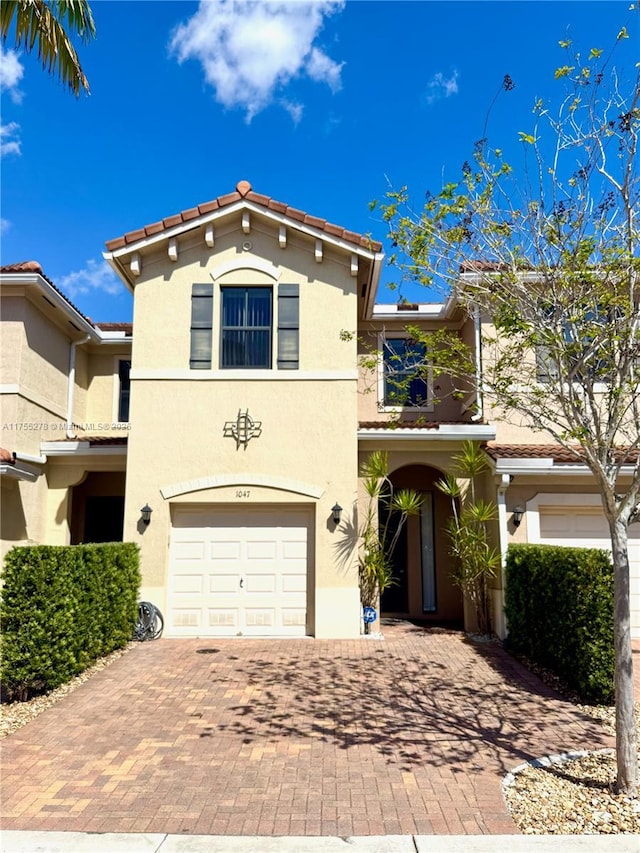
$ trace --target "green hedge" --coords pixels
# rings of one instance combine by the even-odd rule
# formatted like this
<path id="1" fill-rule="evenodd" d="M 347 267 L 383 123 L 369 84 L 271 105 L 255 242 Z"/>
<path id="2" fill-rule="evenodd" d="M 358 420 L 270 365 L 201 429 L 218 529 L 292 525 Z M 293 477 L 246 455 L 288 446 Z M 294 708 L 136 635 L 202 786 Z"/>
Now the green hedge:
<path id="1" fill-rule="evenodd" d="M 7 696 L 24 699 L 33 694 L 53 689 L 81 672 L 100 657 L 124 646 L 131 638 L 136 619 L 140 574 L 138 546 L 132 543 L 109 543 L 68 546 L 30 546 L 13 548 L 5 558 L 0 606 L 0 632 L 2 647 L 2 662 L 0 666 L 0 680 Z"/>
<path id="2" fill-rule="evenodd" d="M 614 643 L 613 634 L 614 612 L 613 571 L 609 555 L 602 550 L 538 545 L 511 545 L 508 550 L 506 571 L 505 609 L 509 628 L 508 647 L 555 673 L 587 702 L 610 703 L 614 695 Z"/>

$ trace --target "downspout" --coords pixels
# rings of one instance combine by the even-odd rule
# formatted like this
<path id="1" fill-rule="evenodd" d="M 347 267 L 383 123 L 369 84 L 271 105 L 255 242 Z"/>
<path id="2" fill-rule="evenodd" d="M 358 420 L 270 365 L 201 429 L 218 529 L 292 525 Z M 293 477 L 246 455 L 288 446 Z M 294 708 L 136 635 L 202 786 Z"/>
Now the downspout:
<path id="1" fill-rule="evenodd" d="M 484 408 L 482 386 L 483 379 L 482 374 L 481 335 L 480 311 L 478 306 L 474 304 L 474 310 L 473 314 L 474 322 L 475 360 L 476 401 L 478 411 L 470 417 L 472 422 L 482 421 L 484 417 Z"/>
<path id="2" fill-rule="evenodd" d="M 509 540 L 506 503 L 506 492 L 510 484 L 512 479 L 509 474 L 502 474 L 500 483 L 497 490 L 497 502 L 499 533 L 499 541 L 501 556 L 501 587 L 500 594 L 502 606 L 497 632 L 502 640 L 506 637 L 508 633 L 506 621 L 504 617 L 504 599 L 506 584 L 506 559 Z"/>
<path id="3" fill-rule="evenodd" d="M 73 407 L 74 403 L 75 381 L 76 357 L 76 351 L 77 347 L 89 341 L 91 336 L 88 334 L 78 341 L 72 341 L 70 347 L 70 356 L 68 386 L 67 405 L 66 438 L 71 439 L 76 438 L 76 432 L 72 429 Z"/>

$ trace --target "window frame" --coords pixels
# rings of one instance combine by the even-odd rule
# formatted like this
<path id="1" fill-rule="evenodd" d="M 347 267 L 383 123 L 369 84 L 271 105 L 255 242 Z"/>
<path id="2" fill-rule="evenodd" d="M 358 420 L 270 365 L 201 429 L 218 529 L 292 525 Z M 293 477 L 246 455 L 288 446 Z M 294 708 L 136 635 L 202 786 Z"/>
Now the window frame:
<path id="1" fill-rule="evenodd" d="M 433 396 L 433 375 L 432 366 L 428 365 L 427 376 L 419 377 L 425 383 L 426 391 L 426 398 L 423 405 L 417 405 L 413 404 L 405 405 L 387 402 L 386 397 L 386 383 L 387 375 L 385 355 L 386 346 L 389 341 L 401 340 L 408 341 L 412 340 L 411 336 L 405 332 L 389 333 L 379 332 L 378 337 L 378 405 L 379 411 L 391 413 L 406 412 L 433 412 L 435 408 Z M 393 371 L 397 373 L 409 373 L 406 371 Z"/>
<path id="2" fill-rule="evenodd" d="M 270 285 L 258 284 L 254 285 L 244 284 L 229 284 L 219 286 L 220 298 L 220 310 L 218 326 L 219 332 L 219 357 L 218 366 L 221 371 L 236 370 L 245 370 L 268 371 L 273 370 L 274 356 L 274 330 L 276 318 L 274 308 L 274 288 Z M 259 290 L 268 291 L 270 303 L 270 319 L 269 326 L 224 326 L 224 308 L 225 292 L 238 291 L 241 290 L 246 292 Z M 224 330 L 234 331 L 266 331 L 268 327 L 269 334 L 268 359 L 268 365 L 244 364 L 238 364 L 230 365 L 224 364 Z M 245 303 L 245 312 L 247 307 Z"/>
<path id="3" fill-rule="evenodd" d="M 116 356 L 116 375 L 117 379 L 116 388 L 115 411 L 115 419 L 117 423 L 127 424 L 130 423 L 131 385 L 130 372 L 131 374 L 131 356 L 124 358 L 120 356 Z M 127 378 L 126 398 L 127 416 L 126 420 L 122 418 L 123 410 L 123 392 L 122 365 L 128 363 L 129 367 Z"/>

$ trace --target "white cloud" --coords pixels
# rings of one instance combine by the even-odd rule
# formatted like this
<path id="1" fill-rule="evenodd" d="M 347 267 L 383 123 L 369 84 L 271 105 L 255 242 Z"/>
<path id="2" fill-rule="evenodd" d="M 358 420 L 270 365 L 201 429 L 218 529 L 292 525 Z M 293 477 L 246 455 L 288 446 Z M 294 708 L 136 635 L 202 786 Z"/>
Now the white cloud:
<path id="1" fill-rule="evenodd" d="M 427 104 L 431 104 L 439 100 L 447 98 L 458 93 L 458 72 L 455 68 L 448 79 L 442 72 L 437 72 L 432 78 L 427 85 L 426 100 Z"/>
<path id="2" fill-rule="evenodd" d="M 65 294 L 73 298 L 96 291 L 101 291 L 111 295 L 119 295 L 122 291 L 122 284 L 113 271 L 105 261 L 98 261 L 90 258 L 83 269 L 58 278 L 56 283 Z"/>
<path id="3" fill-rule="evenodd" d="M 295 125 L 299 124 L 300 120 L 301 120 L 304 108 L 302 104 L 282 99 L 279 103 L 290 115 Z"/>
<path id="4" fill-rule="evenodd" d="M 0 234 L 4 234 L 5 233 L 9 230 L 11 226 L 11 222 L 8 220 L 4 218 L 0 218 Z"/>
<path id="5" fill-rule="evenodd" d="M 18 53 L 12 50 L 5 50 L 0 44 L 0 88 L 9 94 L 14 103 L 20 103 L 24 94 L 19 90 L 18 85 L 24 73 L 24 69 L 20 62 Z"/>
<path id="6" fill-rule="evenodd" d="M 18 134 L 20 127 L 16 122 L 11 122 L 5 125 L 0 125 L 0 156 L 3 157 L 12 154 L 21 155 L 20 140 Z"/>
<path id="7" fill-rule="evenodd" d="M 276 90 L 281 90 L 295 77 L 307 76 L 316 82 L 326 82 L 335 92 L 340 86 L 341 64 L 336 62 L 314 44 L 326 17 L 344 8 L 344 0 L 324 0 L 288 2 L 266 2 L 262 0 L 202 0 L 194 16 L 174 30 L 169 47 L 180 63 L 188 59 L 196 59 L 201 63 L 206 81 L 214 88 L 217 101 L 227 107 L 238 107 L 246 110 L 248 121 L 273 101 Z M 291 111 L 291 102 L 279 101 L 291 113 L 295 121 L 300 112 L 297 108 Z"/>

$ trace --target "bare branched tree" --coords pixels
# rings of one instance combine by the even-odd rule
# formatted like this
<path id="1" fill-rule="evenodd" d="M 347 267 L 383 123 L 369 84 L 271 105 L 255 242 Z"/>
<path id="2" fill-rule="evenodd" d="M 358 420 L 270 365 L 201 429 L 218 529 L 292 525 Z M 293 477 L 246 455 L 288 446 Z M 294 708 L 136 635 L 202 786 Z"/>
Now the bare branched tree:
<path id="1" fill-rule="evenodd" d="M 613 63 L 615 48 L 607 55 L 595 48 L 587 56 L 576 53 L 570 42 L 561 42 L 569 60 L 554 73 L 564 88 L 559 104 L 535 103 L 536 126 L 519 134 L 525 153 L 523 169 L 516 171 L 485 138 L 477 143 L 472 161 L 463 165 L 459 180 L 445 186 L 418 210 L 411 207 L 408 189 L 390 190 L 380 207 L 398 253 L 391 260 L 407 275 L 431 287 L 445 285 L 471 312 L 479 310 L 485 321 L 482 386 L 494 417 L 517 415 L 523 424 L 547 434 L 589 467 L 600 494 L 611 537 L 615 584 L 615 681 L 617 737 L 617 790 L 635 796 L 638 789 L 638 762 L 634 719 L 627 527 L 639 514 L 640 470 L 640 262 L 638 138 L 640 131 L 640 78 L 635 67 L 632 80 L 623 80 Z M 617 36 L 617 43 L 628 37 L 624 27 Z M 503 87 L 508 90 L 513 84 L 507 76 Z"/>

